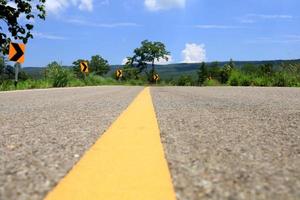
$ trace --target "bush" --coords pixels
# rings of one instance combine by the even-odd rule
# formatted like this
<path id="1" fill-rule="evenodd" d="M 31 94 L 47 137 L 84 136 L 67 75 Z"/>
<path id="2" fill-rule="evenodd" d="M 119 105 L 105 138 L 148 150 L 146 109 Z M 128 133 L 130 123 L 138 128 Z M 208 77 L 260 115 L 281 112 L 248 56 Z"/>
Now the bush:
<path id="1" fill-rule="evenodd" d="M 114 79 L 110 77 L 103 77 L 93 74 L 89 74 L 84 80 L 85 85 L 91 86 L 104 85 L 116 85 L 117 83 L 118 82 Z"/>
<path id="2" fill-rule="evenodd" d="M 240 72 L 239 72 L 235 70 L 235 71 L 232 72 L 230 76 L 228 81 L 228 85 L 233 86 L 239 86 L 240 84 Z"/>
<path id="3" fill-rule="evenodd" d="M 194 82 L 191 76 L 189 75 L 184 75 L 180 76 L 180 77 L 178 81 L 177 80 L 177 85 L 180 86 L 192 86 Z"/>
<path id="4" fill-rule="evenodd" d="M 4 80 L 0 86 L 0 91 L 4 91 L 13 90 L 14 89 L 14 85 L 12 81 L 10 80 L 5 80 L 5 82 Z"/>
<path id="5" fill-rule="evenodd" d="M 130 79 L 132 80 L 127 80 L 125 83 L 125 85 L 133 85 L 138 86 L 145 85 L 145 81 L 141 80 L 140 80 Z"/>
<path id="6" fill-rule="evenodd" d="M 68 86 L 73 87 L 82 87 L 86 85 L 84 81 L 82 79 L 74 78 L 72 79 L 71 79 L 68 85 Z"/>
<path id="7" fill-rule="evenodd" d="M 204 81 L 203 85 L 206 86 L 220 86 L 220 82 L 218 80 L 212 79 L 210 80 L 208 80 Z"/>
<path id="8" fill-rule="evenodd" d="M 272 86 L 272 80 L 270 78 L 266 77 L 258 77 L 254 78 L 252 82 L 253 86 Z"/>
<path id="9" fill-rule="evenodd" d="M 239 85 L 244 86 L 251 86 L 252 82 L 251 79 L 252 78 L 246 75 L 242 75 L 240 78 Z"/>
<path id="10" fill-rule="evenodd" d="M 73 72 L 70 71 L 70 70 L 62 68 L 57 62 L 53 62 L 49 64 L 47 68 L 47 77 L 51 80 L 53 88 L 54 87 L 64 87 L 68 86 L 68 84 L 72 79 L 74 76 Z"/>

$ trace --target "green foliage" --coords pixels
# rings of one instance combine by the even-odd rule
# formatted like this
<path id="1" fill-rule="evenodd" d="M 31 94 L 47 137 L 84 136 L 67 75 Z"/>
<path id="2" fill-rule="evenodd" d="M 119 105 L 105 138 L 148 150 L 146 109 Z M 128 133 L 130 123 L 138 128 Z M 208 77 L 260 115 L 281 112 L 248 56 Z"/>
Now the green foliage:
<path id="1" fill-rule="evenodd" d="M 138 79 L 133 79 L 125 81 L 125 83 L 123 84 L 128 85 L 139 86 L 146 85 L 146 82 L 144 80 Z"/>
<path id="2" fill-rule="evenodd" d="M 214 79 L 208 79 L 202 84 L 205 86 L 220 86 L 221 85 L 219 81 Z"/>
<path id="3" fill-rule="evenodd" d="M 233 71 L 232 72 L 230 78 L 229 76 L 228 84 L 231 86 L 239 86 L 240 84 L 241 75 L 239 71 L 235 70 Z"/>
<path id="4" fill-rule="evenodd" d="M 91 61 L 89 63 L 90 71 L 95 74 L 101 76 L 105 74 L 107 74 L 110 69 L 108 62 L 108 61 L 103 58 L 99 55 L 96 55 L 91 57 Z"/>
<path id="5" fill-rule="evenodd" d="M 275 86 L 273 85 L 272 84 L 272 80 L 270 78 L 266 77 L 254 77 L 252 80 L 252 85 L 255 86 L 265 86 L 263 87 L 271 86 Z"/>
<path id="6" fill-rule="evenodd" d="M 134 67 L 129 64 L 126 64 L 123 69 L 123 79 L 127 80 L 134 79 L 136 80 L 139 79 L 139 71 L 138 69 Z M 115 74 L 114 75 L 115 77 Z"/>
<path id="7" fill-rule="evenodd" d="M 4 91 L 13 90 L 14 88 L 13 81 L 9 80 L 7 80 L 3 81 L 0 85 L 0 91 Z"/>
<path id="8" fill-rule="evenodd" d="M 260 71 L 260 75 L 265 75 L 269 76 L 273 75 L 274 71 L 273 66 L 273 64 L 269 63 L 265 64 L 263 64 L 259 66 Z"/>
<path id="9" fill-rule="evenodd" d="M 25 81 L 20 81 L 18 84 L 18 88 L 16 88 L 22 90 L 29 89 L 37 89 L 50 88 L 52 86 L 50 81 L 48 80 L 33 80 L 29 79 Z"/>
<path id="10" fill-rule="evenodd" d="M 129 65 L 138 69 L 137 74 L 144 72 L 148 75 L 148 81 L 153 82 L 152 78 L 155 72 L 155 61 L 162 59 L 168 60 L 167 54 L 168 56 L 171 53 L 167 51 L 165 46 L 163 43 L 159 42 L 152 42 L 147 40 L 143 40 L 141 44 L 141 47 L 137 48 L 134 50 L 134 54 L 132 57 L 128 57 L 128 65 Z M 150 64 L 151 62 L 152 69 L 148 73 L 147 67 L 149 62 Z"/>
<path id="11" fill-rule="evenodd" d="M 118 83 L 115 79 L 109 77 L 105 78 L 97 75 L 95 74 L 89 74 L 84 81 L 85 85 L 89 86 L 106 85 L 114 85 Z"/>
<path id="12" fill-rule="evenodd" d="M 52 82 L 53 87 L 66 87 L 70 81 L 73 77 L 73 73 L 70 70 L 62 68 L 63 67 L 56 62 L 51 62 L 47 67 L 47 78 L 49 78 Z"/>
<path id="13" fill-rule="evenodd" d="M 219 65 L 218 62 L 213 62 L 209 67 L 209 77 L 216 80 L 220 80 L 221 78 L 221 72 L 222 70 Z"/>
<path id="14" fill-rule="evenodd" d="M 34 38 L 31 32 L 34 26 L 34 22 L 33 20 L 36 16 L 41 19 L 45 19 L 46 14 L 45 9 L 45 0 L 39 0 L 35 1 L 31 0 L 16 0 L 13 2 L 17 5 L 13 8 L 10 3 L 13 1 L 0 0 L 0 18 L 5 24 L 12 37 L 12 38 L 8 37 L 4 30 L 2 24 L 0 27 L 0 50 L 4 55 L 8 53 L 8 46 L 12 39 L 18 40 L 22 40 L 26 44 L 29 38 Z M 19 18 L 24 15 L 24 19 L 27 22 L 21 24 Z"/>
<path id="15" fill-rule="evenodd" d="M 257 72 L 257 67 L 254 65 L 250 63 L 246 63 L 248 64 L 244 64 L 241 69 L 241 71 L 247 74 L 253 74 Z"/>
<path id="16" fill-rule="evenodd" d="M 228 64 L 224 66 L 220 71 L 220 75 L 218 76 L 220 80 L 221 83 L 223 84 L 227 83 L 231 74 L 234 69 L 233 64 Z"/>
<path id="17" fill-rule="evenodd" d="M 178 81 L 177 80 L 177 85 L 180 86 L 193 86 L 194 84 L 194 82 L 191 76 L 189 75 L 183 75 L 181 76 L 180 77 Z"/>
<path id="18" fill-rule="evenodd" d="M 208 77 L 208 69 L 205 63 L 206 62 L 202 62 L 202 63 L 199 68 L 197 72 L 198 78 L 198 85 L 203 85 L 203 84 Z"/>

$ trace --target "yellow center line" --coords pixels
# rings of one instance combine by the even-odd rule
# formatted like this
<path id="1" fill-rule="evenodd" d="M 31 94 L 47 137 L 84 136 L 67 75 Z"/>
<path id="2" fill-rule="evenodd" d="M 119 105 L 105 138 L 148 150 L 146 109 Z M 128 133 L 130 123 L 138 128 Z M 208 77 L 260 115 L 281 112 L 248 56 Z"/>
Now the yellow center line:
<path id="1" fill-rule="evenodd" d="M 136 98 L 132 103 L 100 138 L 88 151 L 53 191 L 48 194 L 45 200 L 145 200 L 176 200 L 175 195 L 163 148 L 160 138 L 160 134 L 149 88 L 145 88 Z"/>

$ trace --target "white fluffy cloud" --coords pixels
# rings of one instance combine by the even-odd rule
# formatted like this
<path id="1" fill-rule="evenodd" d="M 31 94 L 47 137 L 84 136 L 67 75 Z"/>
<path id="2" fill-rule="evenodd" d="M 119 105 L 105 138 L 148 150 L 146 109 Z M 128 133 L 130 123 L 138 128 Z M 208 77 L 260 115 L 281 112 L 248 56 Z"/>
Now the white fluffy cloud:
<path id="1" fill-rule="evenodd" d="M 128 58 L 127 57 L 122 60 L 122 65 L 124 65 L 128 62 Z"/>
<path id="2" fill-rule="evenodd" d="M 194 43 L 187 43 L 184 50 L 182 50 L 183 62 L 186 63 L 197 63 L 202 62 L 206 60 L 206 54 L 205 45 L 203 44 L 198 45 Z"/>
<path id="3" fill-rule="evenodd" d="M 71 6 L 74 6 L 81 10 L 92 11 L 93 9 L 93 0 L 47 0 L 45 5 L 46 5 L 47 12 L 48 11 L 53 13 L 57 13 Z"/>
<path id="4" fill-rule="evenodd" d="M 170 64 L 173 60 L 172 56 L 170 55 L 165 56 L 169 59 L 160 59 L 155 61 L 155 64 L 162 65 Z"/>
<path id="5" fill-rule="evenodd" d="M 164 65 L 172 63 L 173 59 L 171 55 L 169 55 L 165 56 L 169 59 L 168 60 L 166 59 L 160 59 L 155 61 L 155 64 L 160 65 Z M 128 58 L 127 57 L 122 60 L 122 65 L 124 65 L 128 62 Z M 150 62 L 149 64 L 151 64 Z"/>
<path id="6" fill-rule="evenodd" d="M 152 10 L 150 11 L 164 10 L 174 8 L 184 8 L 186 3 L 186 0 L 145 0 L 144 3 L 147 9 Z"/>

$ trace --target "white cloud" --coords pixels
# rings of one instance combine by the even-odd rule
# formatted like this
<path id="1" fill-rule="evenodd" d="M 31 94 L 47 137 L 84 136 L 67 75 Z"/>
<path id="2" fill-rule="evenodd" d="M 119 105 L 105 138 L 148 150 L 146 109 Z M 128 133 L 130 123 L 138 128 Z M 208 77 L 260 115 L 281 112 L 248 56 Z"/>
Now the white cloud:
<path id="1" fill-rule="evenodd" d="M 68 19 L 70 20 L 66 20 L 66 22 L 82 26 L 98 27 L 101 28 L 109 28 L 126 27 L 137 27 L 141 25 L 134 23 L 130 22 L 126 22 L 108 23 L 101 23 L 93 22 L 85 20 L 79 19 Z"/>
<path id="2" fill-rule="evenodd" d="M 300 43 L 300 35 L 281 35 L 283 36 L 271 37 L 259 37 L 254 39 L 248 40 L 245 41 L 246 44 L 289 44 Z"/>
<path id="3" fill-rule="evenodd" d="M 127 57 L 122 60 L 122 65 L 124 65 L 128 62 L 128 58 Z"/>
<path id="4" fill-rule="evenodd" d="M 205 45 L 203 44 L 198 45 L 194 43 L 187 43 L 184 50 L 182 51 L 183 61 L 181 62 L 188 63 L 197 63 L 202 62 L 206 60 L 206 54 Z"/>
<path id="5" fill-rule="evenodd" d="M 169 55 L 165 56 L 169 59 L 160 59 L 155 61 L 155 64 L 162 65 L 164 65 L 172 63 L 173 59 L 171 55 Z"/>
<path id="6" fill-rule="evenodd" d="M 93 9 L 93 0 L 81 0 L 79 4 L 79 9 L 82 10 L 92 11 Z"/>
<path id="7" fill-rule="evenodd" d="M 219 25 L 210 24 L 208 24 L 210 25 L 195 25 L 195 28 L 204 29 L 227 29 L 242 28 L 237 26 Z"/>
<path id="8" fill-rule="evenodd" d="M 66 38 L 64 37 L 50 34 L 37 32 L 33 32 L 33 36 L 37 38 L 43 39 L 54 40 L 66 40 Z"/>
<path id="9" fill-rule="evenodd" d="M 164 65 L 169 64 L 173 62 L 173 59 L 171 55 L 169 55 L 165 56 L 169 59 L 160 59 L 155 61 L 155 64 L 160 65 Z M 124 65 L 128 62 L 128 58 L 127 57 L 122 60 L 122 65 Z M 150 62 L 149 64 L 151 64 Z"/>
<path id="10" fill-rule="evenodd" d="M 290 15 L 275 15 L 259 14 L 249 14 L 246 16 L 250 17 L 254 17 L 264 19 L 291 19 L 294 17 Z"/>
<path id="11" fill-rule="evenodd" d="M 254 23 L 257 21 L 262 20 L 290 20 L 295 18 L 291 15 L 281 14 L 247 14 L 239 19 L 240 22 L 243 23 L 249 24 Z"/>
<path id="12" fill-rule="evenodd" d="M 144 3 L 147 9 L 151 11 L 164 10 L 175 8 L 184 8 L 186 3 L 186 0 L 145 0 Z"/>
<path id="13" fill-rule="evenodd" d="M 93 0 L 47 0 L 45 4 L 46 6 L 47 11 L 52 13 L 56 13 L 56 14 L 65 9 L 71 6 L 74 6 L 81 10 L 92 11 L 93 9 Z"/>

